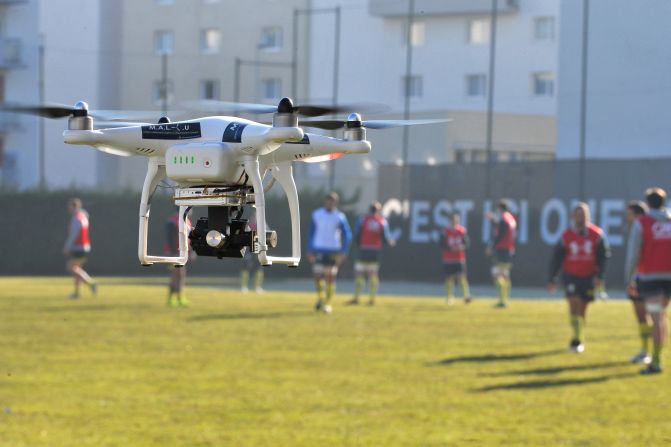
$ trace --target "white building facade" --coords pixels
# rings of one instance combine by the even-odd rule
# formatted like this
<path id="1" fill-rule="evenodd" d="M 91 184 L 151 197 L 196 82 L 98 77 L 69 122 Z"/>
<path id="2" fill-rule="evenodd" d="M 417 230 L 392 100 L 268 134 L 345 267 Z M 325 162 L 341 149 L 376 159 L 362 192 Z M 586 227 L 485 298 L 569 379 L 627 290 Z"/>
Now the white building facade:
<path id="1" fill-rule="evenodd" d="M 671 61 L 668 44 L 671 40 L 671 2 L 663 0 L 647 0 L 643 2 L 630 2 L 623 0 L 589 0 L 588 17 L 586 87 L 584 126 L 584 153 L 586 158 L 650 158 L 671 156 L 671 127 L 669 123 L 669 105 L 671 101 Z M 564 1 L 561 8 L 560 77 L 558 115 L 557 158 L 574 159 L 580 156 L 583 33 L 584 1 Z"/>
<path id="2" fill-rule="evenodd" d="M 410 78 L 408 82 L 411 118 L 453 118 L 451 124 L 414 127 L 409 132 L 408 163 L 426 164 L 453 162 L 480 162 L 486 160 L 486 137 L 489 76 L 491 0 L 415 0 L 411 34 L 412 48 Z M 497 13 L 496 56 L 494 83 L 493 155 L 498 161 L 545 160 L 554 158 L 559 16 L 559 0 L 499 0 Z M 404 111 L 408 53 L 406 45 L 410 0 L 351 0 L 342 3 L 341 55 L 338 76 L 338 103 L 372 102 L 390 105 L 392 117 L 401 117 Z M 312 98 L 332 101 L 334 20 L 324 14 L 313 17 L 311 32 L 309 92 Z M 374 145 L 373 153 L 366 159 L 349 158 L 337 161 L 336 175 L 366 176 L 370 178 L 366 190 L 375 186 L 375 163 L 403 162 L 403 129 L 383 132 L 368 131 Z M 312 9 L 328 8 L 333 3 L 327 0 L 312 0 Z"/>
<path id="3" fill-rule="evenodd" d="M 112 2 L 93 0 L 62 0 L 57 2 L 46 0 L 0 1 L 0 40 L 3 46 L 2 56 L 5 62 L 0 68 L 3 96 L 0 100 L 10 103 L 38 104 L 42 98 L 47 103 L 73 104 L 81 99 L 87 101 L 92 108 L 107 108 L 104 97 L 118 95 L 118 90 L 111 92 L 115 85 L 104 59 L 114 57 L 112 42 L 101 34 L 114 19 Z M 4 114 L 5 125 L 2 141 L 3 154 L 2 185 L 24 189 L 38 187 L 43 183 L 46 188 L 81 187 L 93 187 L 97 185 L 97 169 L 99 156 L 94 150 L 73 148 L 62 143 L 62 133 L 67 125 L 67 120 L 44 120 L 44 145 L 40 144 L 40 119 L 26 115 Z M 43 98 L 40 92 L 40 84 L 43 84 Z"/>

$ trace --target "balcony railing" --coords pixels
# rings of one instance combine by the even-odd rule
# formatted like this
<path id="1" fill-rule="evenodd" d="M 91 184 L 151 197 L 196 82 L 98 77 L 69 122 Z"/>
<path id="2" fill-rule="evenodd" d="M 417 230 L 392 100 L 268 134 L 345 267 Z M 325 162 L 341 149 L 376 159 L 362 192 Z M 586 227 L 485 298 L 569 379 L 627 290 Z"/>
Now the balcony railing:
<path id="1" fill-rule="evenodd" d="M 421 10 L 422 16 L 439 16 L 473 15 L 490 14 L 492 6 L 492 0 L 415 0 L 415 10 L 418 14 Z M 369 0 L 369 11 L 371 15 L 386 17 L 399 17 L 408 15 L 409 1 Z M 518 0 L 499 0 L 497 10 L 499 14 L 514 13 L 518 11 Z"/>
<path id="2" fill-rule="evenodd" d="M 0 69 L 6 69 L 21 67 L 23 63 L 22 58 L 22 43 L 20 39 L 14 38 L 0 38 Z"/>

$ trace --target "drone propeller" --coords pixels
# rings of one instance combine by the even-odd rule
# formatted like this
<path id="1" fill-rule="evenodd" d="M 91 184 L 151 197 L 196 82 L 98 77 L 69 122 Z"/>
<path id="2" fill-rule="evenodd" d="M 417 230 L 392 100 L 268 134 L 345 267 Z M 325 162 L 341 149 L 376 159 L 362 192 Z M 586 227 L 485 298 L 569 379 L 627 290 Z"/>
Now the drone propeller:
<path id="1" fill-rule="evenodd" d="M 317 128 L 328 130 L 334 130 L 344 128 L 351 128 L 384 129 L 406 126 L 447 123 L 452 119 L 435 119 L 413 120 L 370 120 L 362 121 L 359 114 L 354 113 L 349 115 L 348 120 L 337 120 L 333 119 L 323 120 L 302 120 L 301 126 Z"/>
<path id="2" fill-rule="evenodd" d="M 380 112 L 384 110 L 383 106 L 377 105 L 314 105 L 307 104 L 294 105 L 290 98 L 283 98 L 277 106 L 264 104 L 243 103 L 212 100 L 204 100 L 185 102 L 184 106 L 191 109 L 212 112 L 253 113 L 251 114 L 280 113 L 295 114 L 303 116 L 314 117 L 330 114 L 358 110 L 369 112 Z"/>
<path id="3" fill-rule="evenodd" d="M 64 118 L 74 116 L 89 116 L 106 121 L 129 120 L 145 120 L 149 118 L 153 119 L 160 113 L 153 111 L 104 110 L 88 110 L 88 105 L 84 102 L 79 102 L 73 106 L 55 103 L 51 103 L 38 105 L 6 103 L 0 105 L 0 111 L 29 114 L 54 119 Z"/>

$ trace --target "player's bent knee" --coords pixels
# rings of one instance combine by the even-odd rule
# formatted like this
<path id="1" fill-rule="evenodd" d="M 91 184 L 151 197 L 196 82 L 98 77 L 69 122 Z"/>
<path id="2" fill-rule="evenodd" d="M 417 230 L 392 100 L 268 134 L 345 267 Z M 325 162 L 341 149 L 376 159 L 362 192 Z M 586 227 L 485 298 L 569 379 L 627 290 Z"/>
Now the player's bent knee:
<path id="1" fill-rule="evenodd" d="M 646 302 L 645 305 L 646 312 L 652 315 L 657 315 L 662 314 L 665 310 L 665 309 L 662 303 L 658 302 Z"/>

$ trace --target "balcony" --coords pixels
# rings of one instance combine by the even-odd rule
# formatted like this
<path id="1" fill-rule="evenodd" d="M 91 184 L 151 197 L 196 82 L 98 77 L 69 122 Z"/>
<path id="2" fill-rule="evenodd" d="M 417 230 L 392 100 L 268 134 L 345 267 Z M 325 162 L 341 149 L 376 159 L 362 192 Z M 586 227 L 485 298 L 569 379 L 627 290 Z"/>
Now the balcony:
<path id="1" fill-rule="evenodd" d="M 477 15 L 489 14 L 491 12 L 492 0 L 415 0 L 415 14 L 425 16 L 444 16 Z M 409 0 L 401 1 L 379 0 L 369 0 L 369 13 L 374 16 L 387 17 L 389 18 L 406 16 L 408 14 Z M 519 0 L 498 0 L 498 14 L 505 14 L 514 13 L 518 11 L 518 6 Z"/>
<path id="2" fill-rule="evenodd" d="M 20 39 L 14 38 L 0 38 L 0 69 L 8 69 L 22 67 L 22 62 L 21 58 L 22 52 L 22 43 Z"/>

